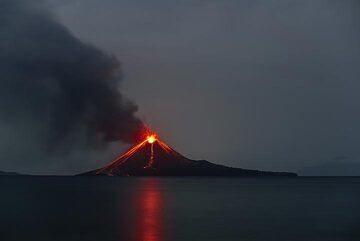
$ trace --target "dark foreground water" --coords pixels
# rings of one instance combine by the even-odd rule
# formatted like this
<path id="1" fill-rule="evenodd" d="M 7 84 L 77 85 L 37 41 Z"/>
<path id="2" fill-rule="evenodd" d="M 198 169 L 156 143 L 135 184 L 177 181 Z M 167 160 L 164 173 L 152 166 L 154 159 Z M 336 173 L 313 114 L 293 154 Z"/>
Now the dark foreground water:
<path id="1" fill-rule="evenodd" d="M 360 178 L 116 178 L 94 177 L 0 177 L 0 241 L 43 241 L 73 241 L 77 240 L 92 241 L 124 240 L 139 241 L 288 241 L 304 240 L 305 241 L 360 240 Z"/>

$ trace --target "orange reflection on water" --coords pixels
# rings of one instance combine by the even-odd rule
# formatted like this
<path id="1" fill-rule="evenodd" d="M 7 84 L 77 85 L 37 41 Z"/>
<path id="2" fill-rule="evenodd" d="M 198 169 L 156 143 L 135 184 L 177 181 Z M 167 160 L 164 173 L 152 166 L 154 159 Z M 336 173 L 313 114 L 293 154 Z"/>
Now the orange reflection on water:
<path id="1" fill-rule="evenodd" d="M 157 178 L 149 178 L 151 177 L 141 180 L 140 190 L 136 199 L 137 208 L 137 212 L 135 220 L 135 227 L 133 227 L 133 237 L 138 241 L 164 241 L 163 232 L 163 224 L 162 201 L 161 192 Z"/>

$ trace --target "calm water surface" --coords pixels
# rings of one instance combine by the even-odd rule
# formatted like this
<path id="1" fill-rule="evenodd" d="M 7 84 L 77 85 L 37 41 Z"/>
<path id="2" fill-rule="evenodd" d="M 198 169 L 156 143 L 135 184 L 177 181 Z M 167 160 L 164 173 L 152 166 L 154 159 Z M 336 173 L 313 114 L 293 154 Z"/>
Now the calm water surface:
<path id="1" fill-rule="evenodd" d="M 360 240 L 360 178 L 143 178 L 69 177 L 0 177 L 0 241 L 27 241 L 31 240 L 42 241 L 116 241 L 242 241 L 295 241 L 299 240 L 310 241 L 333 241 Z"/>

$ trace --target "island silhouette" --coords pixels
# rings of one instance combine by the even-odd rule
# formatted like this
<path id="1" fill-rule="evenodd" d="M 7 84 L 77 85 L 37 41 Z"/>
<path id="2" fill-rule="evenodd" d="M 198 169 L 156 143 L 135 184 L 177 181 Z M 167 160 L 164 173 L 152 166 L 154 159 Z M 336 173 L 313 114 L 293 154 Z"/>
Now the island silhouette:
<path id="1" fill-rule="evenodd" d="M 145 139 L 108 164 L 98 169 L 79 174 L 82 175 L 111 176 L 288 176 L 297 176 L 297 173 L 285 172 L 277 172 L 254 170 L 231 167 L 212 163 L 205 160 L 192 160 L 182 155 L 166 144 L 157 137 L 156 134 L 148 134 Z"/>

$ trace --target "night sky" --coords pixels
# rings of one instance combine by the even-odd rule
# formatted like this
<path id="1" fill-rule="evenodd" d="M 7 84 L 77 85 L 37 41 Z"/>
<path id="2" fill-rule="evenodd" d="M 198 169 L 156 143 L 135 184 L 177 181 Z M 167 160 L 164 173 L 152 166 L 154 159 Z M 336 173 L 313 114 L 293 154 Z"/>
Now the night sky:
<path id="1" fill-rule="evenodd" d="M 252 169 L 297 171 L 307 167 L 336 162 L 360 163 L 360 3 L 356 0 L 343 1 L 245 0 L 240 1 L 184 0 L 123 1 L 113 0 L 54 0 L 48 1 L 0 0 L 0 72 L 1 76 L 0 141 L 0 170 L 39 174 L 73 174 L 102 166 L 129 146 L 132 140 L 129 135 L 137 130 L 139 118 L 150 126 L 162 140 L 187 157 L 194 159 L 204 159 L 221 164 Z M 103 140 L 110 132 L 103 125 L 121 134 Z M 98 117 L 109 112 L 113 113 L 104 119 Z M 79 88 L 79 98 L 71 96 Z M 72 74 L 68 76 L 61 74 L 69 70 Z"/>

